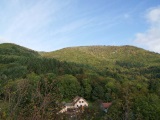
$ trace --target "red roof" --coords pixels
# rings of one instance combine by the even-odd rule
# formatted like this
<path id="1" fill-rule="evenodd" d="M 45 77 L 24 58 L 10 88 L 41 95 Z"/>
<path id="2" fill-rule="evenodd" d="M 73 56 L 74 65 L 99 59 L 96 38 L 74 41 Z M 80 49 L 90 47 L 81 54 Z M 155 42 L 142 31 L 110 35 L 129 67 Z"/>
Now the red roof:
<path id="1" fill-rule="evenodd" d="M 112 105 L 111 101 L 110 103 L 102 103 L 102 107 L 106 109 L 107 108 L 108 108 Z"/>

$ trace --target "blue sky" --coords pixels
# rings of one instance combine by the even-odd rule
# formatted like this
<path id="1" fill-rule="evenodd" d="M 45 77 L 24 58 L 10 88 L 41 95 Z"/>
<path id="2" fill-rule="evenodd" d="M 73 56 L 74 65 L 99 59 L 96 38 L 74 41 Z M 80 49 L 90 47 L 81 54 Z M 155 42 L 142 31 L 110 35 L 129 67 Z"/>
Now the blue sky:
<path id="1" fill-rule="evenodd" d="M 59 49 L 66 47 L 77 46 L 100 45 L 132 45 L 144 48 L 151 51 L 160 52 L 160 0 L 0 0 L 0 43 L 4 43 L 6 42 L 18 44 L 35 50 L 42 51 L 51 51 Z"/>

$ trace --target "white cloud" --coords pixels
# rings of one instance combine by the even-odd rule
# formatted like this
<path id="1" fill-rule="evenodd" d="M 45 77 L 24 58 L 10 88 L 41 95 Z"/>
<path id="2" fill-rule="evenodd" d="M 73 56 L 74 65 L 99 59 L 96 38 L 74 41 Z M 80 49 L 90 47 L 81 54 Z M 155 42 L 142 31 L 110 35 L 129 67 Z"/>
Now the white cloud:
<path id="1" fill-rule="evenodd" d="M 151 9 L 147 15 L 148 20 L 153 24 L 158 23 L 160 23 L 160 7 L 156 7 L 158 8 Z"/>
<path id="2" fill-rule="evenodd" d="M 140 33 L 136 34 L 136 38 L 135 42 L 142 44 L 148 47 L 148 49 L 153 51 L 158 52 L 160 53 L 160 7 L 156 7 L 158 8 L 153 8 L 149 10 L 146 16 L 147 20 L 150 24 L 150 25 L 149 29 L 145 32 L 144 33 Z"/>
<path id="3" fill-rule="evenodd" d="M 20 39 L 26 36 L 32 32 L 30 31 L 34 32 L 38 30 L 39 29 L 43 28 L 44 24 L 47 24 L 49 19 L 51 13 L 52 15 L 55 9 L 56 11 L 56 8 L 51 11 L 48 11 L 48 9 L 46 9 L 49 4 L 49 2 L 44 3 L 43 4 L 41 0 L 40 2 L 32 6 L 28 9 L 29 8 L 26 8 L 20 11 L 19 14 L 15 15 L 12 19 L 12 21 L 8 29 L 5 31 L 4 36 L 6 36 L 10 38 L 17 37 L 15 38 Z M 19 34 L 19 35 L 16 34 L 20 33 Z"/>
<path id="4" fill-rule="evenodd" d="M 2 21 L 1 19 L 0 22 L 0 27 L 1 25 L 0 32 L 0 43 L 9 42 L 10 42 L 22 45 L 28 47 L 39 45 L 39 47 L 45 38 L 49 36 L 50 23 L 55 24 L 56 24 L 57 14 L 59 14 L 66 6 L 70 5 L 70 0 L 65 1 L 65 0 L 60 4 L 58 1 L 54 0 L 46 0 L 48 1 L 41 0 L 31 1 L 26 3 L 19 0 L 10 0 L 10 2 L 7 2 L 5 8 L 6 8 L 1 14 L 4 16 Z M 56 29 L 57 28 L 53 28 L 52 30 Z M 56 44 L 57 41 L 53 42 Z M 7 13 L 6 14 L 2 14 L 3 13 Z M 12 9 L 9 8 L 13 7 L 12 8 Z M 12 14 L 14 15 L 9 15 Z"/>
<path id="5" fill-rule="evenodd" d="M 80 20 L 73 21 L 70 23 L 61 27 L 60 29 L 56 30 L 51 33 L 52 37 L 54 35 L 63 34 L 61 33 L 66 34 L 70 32 L 75 32 L 73 31 L 78 29 L 83 28 L 91 22 L 93 20 L 87 19 L 78 19 Z"/>
<path id="6" fill-rule="evenodd" d="M 0 37 L 0 43 L 6 43 L 10 42 L 10 41 L 2 37 Z"/>

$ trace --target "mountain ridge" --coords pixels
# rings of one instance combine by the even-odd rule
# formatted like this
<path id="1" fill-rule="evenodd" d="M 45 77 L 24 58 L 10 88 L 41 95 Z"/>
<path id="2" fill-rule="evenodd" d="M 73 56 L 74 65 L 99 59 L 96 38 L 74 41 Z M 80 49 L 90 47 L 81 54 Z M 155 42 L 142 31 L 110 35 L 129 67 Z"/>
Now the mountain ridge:
<path id="1" fill-rule="evenodd" d="M 138 65 L 143 66 L 154 66 L 159 65 L 160 58 L 160 54 L 158 53 L 153 52 L 140 48 L 133 46 L 128 45 L 120 46 L 107 46 L 103 45 L 85 46 L 81 46 L 69 47 L 54 51 L 48 52 L 41 52 L 32 50 L 28 48 L 26 48 L 22 46 L 10 43 L 2 43 L 4 44 L 0 44 L 0 48 L 1 56 L 4 57 L 1 55 L 10 55 L 12 54 L 14 56 L 33 56 L 40 57 L 53 58 L 62 61 L 71 62 L 79 64 L 83 64 L 88 65 L 102 69 L 106 67 L 110 67 L 112 68 L 118 65 L 119 66 L 121 66 L 131 64 L 138 64 L 136 65 L 138 68 Z"/>
<path id="2" fill-rule="evenodd" d="M 2 54 L 5 55 L 9 55 L 24 56 L 39 56 L 38 52 L 33 50 L 19 45 L 12 43 L 3 43 L 1 44 L 0 45 L 0 52 L 2 56 Z"/>
<path id="3" fill-rule="evenodd" d="M 94 66 L 98 66 L 100 68 L 106 64 L 108 64 L 104 66 L 112 65 L 113 66 L 118 61 L 132 61 L 132 62 L 136 61 L 147 64 L 150 62 L 155 61 L 152 59 L 157 58 L 155 59 L 160 59 L 160 55 L 157 53 L 151 52 L 144 49 L 133 46 L 126 45 L 124 46 L 88 46 L 72 47 L 64 48 L 56 51 L 40 53 L 43 57 L 52 58 L 59 59 L 57 60 L 63 61 L 74 62 L 78 63 L 89 64 Z"/>

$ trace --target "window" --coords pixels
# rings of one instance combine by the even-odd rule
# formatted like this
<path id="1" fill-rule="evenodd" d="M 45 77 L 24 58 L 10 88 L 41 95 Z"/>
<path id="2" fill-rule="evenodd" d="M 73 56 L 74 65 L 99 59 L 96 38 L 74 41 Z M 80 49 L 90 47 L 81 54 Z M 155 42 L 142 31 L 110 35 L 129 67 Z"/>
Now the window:
<path id="1" fill-rule="evenodd" d="M 78 108 L 78 105 L 77 106 Z"/>
<path id="2" fill-rule="evenodd" d="M 78 102 L 81 103 L 81 101 Z"/>
<path id="3" fill-rule="evenodd" d="M 83 100 L 82 103 L 84 102 Z"/>

